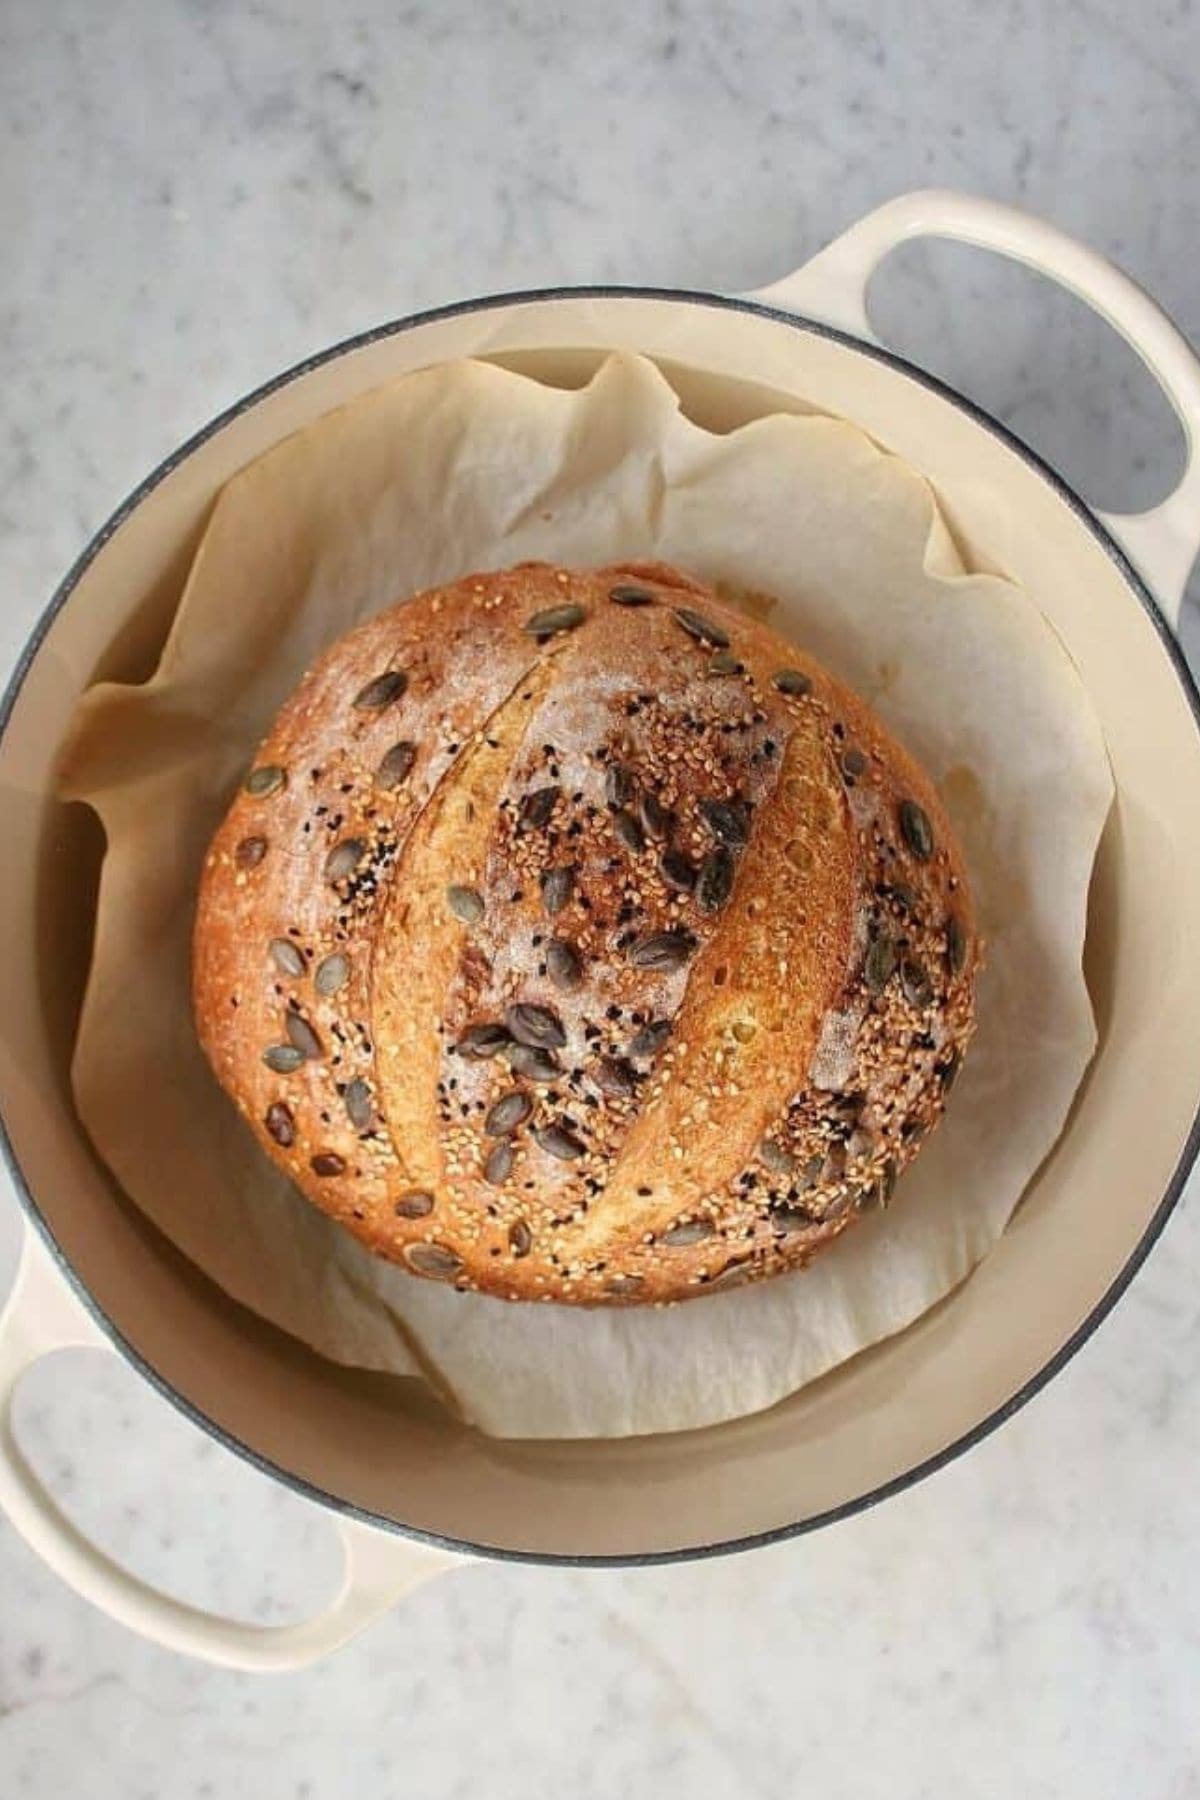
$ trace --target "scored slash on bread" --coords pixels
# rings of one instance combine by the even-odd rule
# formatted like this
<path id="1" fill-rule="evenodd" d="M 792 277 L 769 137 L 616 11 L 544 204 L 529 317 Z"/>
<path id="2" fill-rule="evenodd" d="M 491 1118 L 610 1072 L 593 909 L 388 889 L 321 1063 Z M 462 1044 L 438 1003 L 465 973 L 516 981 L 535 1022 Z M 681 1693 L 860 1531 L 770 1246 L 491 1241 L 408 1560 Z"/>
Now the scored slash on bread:
<path id="1" fill-rule="evenodd" d="M 932 785 L 861 700 L 778 636 L 663 564 L 574 570 L 534 564 L 472 577 L 397 605 L 339 640 L 310 670 L 266 738 L 206 857 L 193 942 L 197 1028 L 216 1073 L 271 1155 L 314 1203 L 413 1274 L 512 1298 L 598 1304 L 673 1301 L 804 1264 L 863 1211 L 882 1203 L 941 1112 L 971 1032 L 979 948 L 963 862 Z"/>

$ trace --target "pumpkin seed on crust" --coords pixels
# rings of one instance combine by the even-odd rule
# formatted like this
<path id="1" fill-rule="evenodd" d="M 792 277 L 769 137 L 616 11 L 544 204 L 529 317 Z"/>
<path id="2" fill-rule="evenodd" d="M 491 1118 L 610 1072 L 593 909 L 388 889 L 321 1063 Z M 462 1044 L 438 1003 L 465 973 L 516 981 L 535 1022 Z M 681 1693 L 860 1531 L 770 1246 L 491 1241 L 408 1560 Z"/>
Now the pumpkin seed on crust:
<path id="1" fill-rule="evenodd" d="M 485 903 L 479 892 L 471 887 L 451 883 L 446 889 L 446 901 L 450 910 L 459 921 L 470 926 L 479 924 L 485 916 Z"/>
<path id="2" fill-rule="evenodd" d="M 381 711 L 403 696 L 409 686 L 406 672 L 397 669 L 385 671 L 370 680 L 357 692 L 352 702 L 353 709 L 361 711 Z"/>
<path id="3" fill-rule="evenodd" d="M 243 781 L 243 789 L 249 795 L 256 798 L 265 798 L 279 791 L 286 785 L 287 777 L 286 770 L 278 765 L 259 765 L 249 771 Z"/>
<path id="4" fill-rule="evenodd" d="M 700 612 L 690 607 L 678 607 L 672 609 L 673 618 L 689 636 L 703 645 L 716 649 L 729 649 L 730 639 L 723 629 Z"/>
<path id="5" fill-rule="evenodd" d="M 526 620 L 524 630 L 541 641 L 576 628 L 587 618 L 587 609 L 579 603 L 570 602 L 539 610 Z"/>
<path id="6" fill-rule="evenodd" d="M 339 952 L 334 952 L 323 959 L 316 968 L 313 980 L 315 990 L 323 997 L 331 997 L 338 992 L 348 979 L 350 972 L 349 958 Z"/>
<path id="7" fill-rule="evenodd" d="M 279 937 L 271 940 L 268 947 L 271 958 L 279 972 L 295 979 L 303 976 L 306 967 L 303 955 L 290 938 Z"/>
<path id="8" fill-rule="evenodd" d="M 430 1241 L 422 1241 L 406 1246 L 402 1252 L 403 1261 L 413 1272 L 430 1279 L 451 1280 L 461 1273 L 464 1266 L 462 1258 L 449 1247 Z"/>
<path id="9" fill-rule="evenodd" d="M 905 799 L 899 804 L 898 815 L 901 835 L 907 848 L 918 861 L 925 862 L 933 856 L 934 840 L 931 823 L 923 808 L 916 801 Z"/>

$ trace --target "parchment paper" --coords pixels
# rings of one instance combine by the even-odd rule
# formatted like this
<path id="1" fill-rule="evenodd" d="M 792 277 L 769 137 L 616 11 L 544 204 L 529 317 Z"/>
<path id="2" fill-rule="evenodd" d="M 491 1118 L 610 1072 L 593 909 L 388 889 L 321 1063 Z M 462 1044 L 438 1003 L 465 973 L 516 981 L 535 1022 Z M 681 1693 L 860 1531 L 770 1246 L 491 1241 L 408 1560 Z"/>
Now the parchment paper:
<path id="1" fill-rule="evenodd" d="M 1099 727 L 1072 664 L 1029 596 L 1002 578 L 966 573 L 923 479 L 848 423 L 819 416 L 765 418 L 722 438 L 686 421 L 667 382 L 648 361 L 613 355 L 582 392 L 562 392 L 482 363 L 449 364 L 406 377 L 319 421 L 237 476 L 218 499 L 157 672 L 144 686 L 100 685 L 85 698 L 65 774 L 66 791 L 94 805 L 107 831 L 94 960 L 73 1070 L 80 1117 L 128 1195 L 228 1293 L 338 1362 L 424 1377 L 485 1432 L 507 1436 L 619 1435 L 689 1428 L 760 1410 L 914 1319 L 961 1282 L 994 1243 L 1059 1131 L 1095 1043 L 1081 963 L 1088 882 L 1112 787 Z M 900 1183 L 892 1208 L 868 1218 L 805 1273 L 666 1309 L 593 1310 L 510 1304 L 422 1283 L 372 1256 L 302 1199 L 263 1157 L 211 1076 L 193 1035 L 189 993 L 189 937 L 202 851 L 262 733 L 314 654 L 362 617 L 422 587 L 529 558 L 582 563 L 660 556 L 741 596 L 775 595 L 772 620 L 865 694 L 938 782 L 963 840 L 989 947 L 976 1035 L 944 1124 Z"/>

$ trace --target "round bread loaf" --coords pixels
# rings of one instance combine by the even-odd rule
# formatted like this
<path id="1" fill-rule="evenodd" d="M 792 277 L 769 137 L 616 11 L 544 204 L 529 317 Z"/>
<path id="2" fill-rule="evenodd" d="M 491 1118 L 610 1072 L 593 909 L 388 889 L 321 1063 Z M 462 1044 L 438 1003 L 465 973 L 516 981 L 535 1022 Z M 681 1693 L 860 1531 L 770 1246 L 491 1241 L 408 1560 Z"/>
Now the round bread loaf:
<path id="1" fill-rule="evenodd" d="M 810 659 L 682 574 L 661 564 L 574 570 L 528 563 L 420 595 L 364 623 L 321 656 L 272 726 L 206 856 L 194 937 L 195 1018 L 212 1067 L 269 1154 L 311 1200 L 378 1253 L 420 1276 L 509 1298 L 595 1304 L 675 1301 L 804 1265 L 866 1209 L 888 1203 L 898 1175 L 940 1116 L 972 1028 L 978 946 L 964 863 L 932 785 L 863 702 Z"/>

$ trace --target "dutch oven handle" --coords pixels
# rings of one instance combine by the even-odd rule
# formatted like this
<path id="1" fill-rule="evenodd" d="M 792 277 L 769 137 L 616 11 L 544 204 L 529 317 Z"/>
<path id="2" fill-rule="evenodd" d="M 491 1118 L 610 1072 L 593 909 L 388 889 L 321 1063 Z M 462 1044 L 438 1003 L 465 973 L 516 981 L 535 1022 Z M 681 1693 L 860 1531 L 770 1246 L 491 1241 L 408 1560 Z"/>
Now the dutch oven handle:
<path id="1" fill-rule="evenodd" d="M 281 1672 L 300 1668 L 334 1651 L 425 1580 L 460 1560 L 449 1553 L 345 1519 L 337 1521 L 345 1545 L 341 1587 L 320 1614 L 295 1624 L 269 1628 L 227 1619 L 189 1605 L 151 1587 L 97 1548 L 65 1515 L 24 1456 L 14 1434 L 11 1408 L 22 1373 L 53 1350 L 77 1347 L 114 1347 L 68 1288 L 33 1231 L 27 1228 L 17 1280 L 0 1318 L 0 1508 L 30 1547 L 74 1590 L 119 1623 L 168 1648 L 233 1670 Z"/>
<path id="2" fill-rule="evenodd" d="M 952 191 L 926 189 L 897 197 L 860 220 L 797 271 L 748 297 L 834 325 L 870 342 L 878 342 L 866 311 L 869 278 L 883 258 L 903 242 L 927 236 L 954 240 L 999 253 L 1053 279 L 1085 301 L 1128 341 L 1164 389 L 1178 416 L 1186 438 L 1187 462 L 1179 484 L 1164 502 L 1140 514 L 1097 514 L 1149 585 L 1172 627 L 1177 627 L 1183 592 L 1200 543 L 1200 360 L 1163 310 L 1129 276 L 1085 245 L 1038 218 L 994 201 Z"/>

